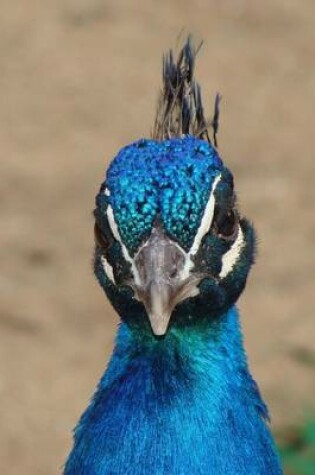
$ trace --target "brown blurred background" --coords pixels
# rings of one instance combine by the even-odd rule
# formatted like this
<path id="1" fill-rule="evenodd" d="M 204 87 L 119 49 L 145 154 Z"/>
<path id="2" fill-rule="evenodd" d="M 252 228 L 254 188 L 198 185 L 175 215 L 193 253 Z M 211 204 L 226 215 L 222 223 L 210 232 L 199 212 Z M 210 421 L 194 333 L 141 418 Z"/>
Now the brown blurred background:
<path id="1" fill-rule="evenodd" d="M 71 430 L 84 408 L 104 368 L 111 350 L 118 320 L 93 278 L 91 264 L 93 243 L 91 210 L 107 164 L 121 146 L 150 133 L 161 75 L 162 52 L 175 44 L 182 27 L 206 41 L 199 57 L 197 72 L 210 114 L 216 90 L 223 94 L 219 143 L 222 156 L 234 173 L 242 209 L 255 222 L 259 235 L 259 258 L 240 303 L 246 343 L 252 370 L 270 407 L 275 430 L 301 420 L 315 409 L 314 284 L 315 267 L 314 250 L 314 180 L 315 70 L 314 66 L 315 12 L 313 0 L 219 0 L 134 1 L 128 0 L 2 0 L 0 21 L 0 133 L 1 155 L 0 203 L 1 211 L 0 244 L 1 267 L 0 284 L 0 473 L 7 475 L 53 475 L 59 472 L 71 444 Z"/>

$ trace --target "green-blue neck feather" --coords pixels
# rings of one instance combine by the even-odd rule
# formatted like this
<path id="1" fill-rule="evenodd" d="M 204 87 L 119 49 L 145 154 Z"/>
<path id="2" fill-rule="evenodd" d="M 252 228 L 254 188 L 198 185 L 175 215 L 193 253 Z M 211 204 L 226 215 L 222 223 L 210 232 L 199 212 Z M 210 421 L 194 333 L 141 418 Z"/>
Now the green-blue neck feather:
<path id="1" fill-rule="evenodd" d="M 266 421 L 268 414 L 255 383 L 249 372 L 243 347 L 237 311 L 233 307 L 228 313 L 206 326 L 177 330 L 171 328 L 165 337 L 158 339 L 146 332 L 140 333 L 122 324 L 118 333 L 115 350 L 106 372 L 100 382 L 91 404 L 83 415 L 75 432 L 75 447 L 66 463 L 65 475 L 99 475 L 116 474 L 135 475 L 163 474 L 176 475 L 199 474 L 276 475 L 282 473 Z"/>

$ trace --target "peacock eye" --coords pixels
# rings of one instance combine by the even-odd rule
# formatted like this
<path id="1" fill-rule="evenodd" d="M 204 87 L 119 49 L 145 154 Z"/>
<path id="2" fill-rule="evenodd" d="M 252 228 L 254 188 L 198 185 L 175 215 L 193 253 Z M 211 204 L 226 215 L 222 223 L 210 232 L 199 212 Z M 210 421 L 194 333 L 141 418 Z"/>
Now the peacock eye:
<path id="1" fill-rule="evenodd" d="M 105 235 L 101 230 L 100 227 L 97 222 L 95 222 L 94 229 L 94 234 L 96 243 L 105 251 L 107 251 L 110 246 L 110 243 L 108 239 Z"/>
<path id="2" fill-rule="evenodd" d="M 238 216 L 237 212 L 233 209 L 229 209 L 228 211 L 224 211 L 218 210 L 215 217 L 213 227 L 215 234 L 221 238 L 227 240 L 233 240 L 236 236 L 238 228 Z"/>

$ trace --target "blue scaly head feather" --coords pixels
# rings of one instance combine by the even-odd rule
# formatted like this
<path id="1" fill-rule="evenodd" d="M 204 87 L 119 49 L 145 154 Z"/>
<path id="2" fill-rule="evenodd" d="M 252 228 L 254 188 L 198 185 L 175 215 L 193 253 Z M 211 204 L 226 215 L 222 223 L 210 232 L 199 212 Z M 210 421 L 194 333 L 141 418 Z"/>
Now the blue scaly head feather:
<path id="1" fill-rule="evenodd" d="M 282 474 L 267 423 L 268 412 L 248 369 L 235 303 L 243 289 L 255 254 L 255 237 L 253 227 L 238 211 L 232 174 L 224 165 L 208 135 L 208 124 L 203 113 L 199 87 L 193 80 L 195 52 L 189 38 L 175 63 L 171 53 L 164 59 L 164 84 L 152 139 L 142 139 L 122 149 L 112 162 L 96 199 L 95 220 L 95 275 L 122 320 L 118 333 L 113 356 L 92 400 L 76 428 L 74 446 L 65 466 L 65 475 L 245 475 Z M 217 131 L 217 113 L 213 126 Z"/>

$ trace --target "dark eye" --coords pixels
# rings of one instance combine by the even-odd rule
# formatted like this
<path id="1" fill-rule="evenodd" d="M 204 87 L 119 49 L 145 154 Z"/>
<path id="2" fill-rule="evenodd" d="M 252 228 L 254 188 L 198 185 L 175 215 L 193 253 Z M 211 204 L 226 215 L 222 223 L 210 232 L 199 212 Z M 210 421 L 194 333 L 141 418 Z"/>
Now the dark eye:
<path id="1" fill-rule="evenodd" d="M 236 235 L 238 227 L 238 217 L 237 212 L 233 209 L 222 212 L 221 210 L 217 211 L 215 216 L 214 223 L 214 232 L 220 237 L 227 240 L 233 240 Z"/>
<path id="2" fill-rule="evenodd" d="M 97 222 L 95 222 L 94 229 L 94 234 L 96 243 L 105 251 L 107 251 L 110 246 L 110 243 L 108 239 L 105 235 L 101 230 L 100 227 Z"/>

